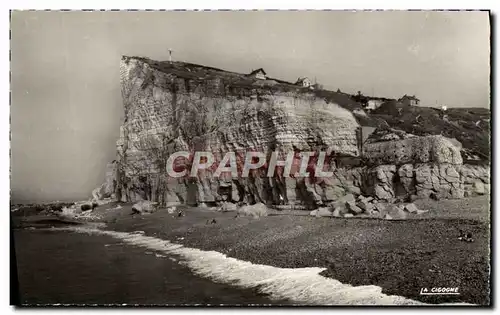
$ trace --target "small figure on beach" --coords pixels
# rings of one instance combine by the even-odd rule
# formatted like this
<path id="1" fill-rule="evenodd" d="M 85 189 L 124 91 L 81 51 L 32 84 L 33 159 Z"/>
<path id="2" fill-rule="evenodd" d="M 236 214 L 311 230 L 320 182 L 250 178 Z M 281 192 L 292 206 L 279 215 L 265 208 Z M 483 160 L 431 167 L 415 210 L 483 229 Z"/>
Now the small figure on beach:
<path id="1" fill-rule="evenodd" d="M 474 242 L 474 239 L 472 237 L 472 233 L 469 232 L 461 235 L 458 239 L 462 241 L 469 242 Z"/>

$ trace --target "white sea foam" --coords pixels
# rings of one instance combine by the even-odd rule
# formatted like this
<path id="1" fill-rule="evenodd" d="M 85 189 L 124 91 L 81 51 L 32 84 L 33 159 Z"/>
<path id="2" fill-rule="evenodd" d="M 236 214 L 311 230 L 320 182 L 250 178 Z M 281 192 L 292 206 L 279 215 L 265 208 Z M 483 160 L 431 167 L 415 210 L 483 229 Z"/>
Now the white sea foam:
<path id="1" fill-rule="evenodd" d="M 261 265 L 239 260 L 214 251 L 205 251 L 176 244 L 169 241 L 143 235 L 143 234 L 109 231 L 81 226 L 77 227 L 71 227 L 55 228 L 59 230 L 67 230 L 75 232 L 110 236 L 121 240 L 127 244 L 139 246 L 152 250 L 178 256 L 192 272 L 202 277 L 208 278 L 216 282 L 228 284 L 238 287 L 247 288 L 258 288 L 260 292 L 269 294 L 271 299 L 287 299 L 300 304 L 315 305 L 425 305 L 424 303 L 399 296 L 390 296 L 382 293 L 382 288 L 374 285 L 360 286 L 355 286 L 344 284 L 337 280 L 319 275 L 325 269 L 316 267 L 304 268 L 281 268 L 265 265 Z M 457 303 L 453 305 L 467 305 L 464 303 Z"/>

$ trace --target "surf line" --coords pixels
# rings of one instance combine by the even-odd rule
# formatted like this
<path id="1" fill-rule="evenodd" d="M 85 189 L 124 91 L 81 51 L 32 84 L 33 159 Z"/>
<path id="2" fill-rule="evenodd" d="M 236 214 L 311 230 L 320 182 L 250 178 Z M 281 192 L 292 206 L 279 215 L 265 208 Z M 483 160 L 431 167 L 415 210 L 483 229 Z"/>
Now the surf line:
<path id="1" fill-rule="evenodd" d="M 215 251 L 206 251 L 177 244 L 161 239 L 144 235 L 144 233 L 131 233 L 103 230 L 91 227 L 73 226 L 54 228 L 50 230 L 69 231 L 79 233 L 110 236 L 127 244 L 146 248 L 167 254 L 172 254 L 182 258 L 184 264 L 196 275 L 221 283 L 243 288 L 256 288 L 262 293 L 269 295 L 269 298 L 278 300 L 287 299 L 298 304 L 316 305 L 426 305 L 425 303 L 413 300 L 400 296 L 383 294 L 381 287 L 373 285 L 355 286 L 344 284 L 332 278 L 323 277 L 319 273 L 325 270 L 325 268 L 314 267 L 300 268 L 282 268 L 266 265 L 262 265 L 236 259 Z M 471 305 L 464 303 L 454 303 L 450 305 Z"/>

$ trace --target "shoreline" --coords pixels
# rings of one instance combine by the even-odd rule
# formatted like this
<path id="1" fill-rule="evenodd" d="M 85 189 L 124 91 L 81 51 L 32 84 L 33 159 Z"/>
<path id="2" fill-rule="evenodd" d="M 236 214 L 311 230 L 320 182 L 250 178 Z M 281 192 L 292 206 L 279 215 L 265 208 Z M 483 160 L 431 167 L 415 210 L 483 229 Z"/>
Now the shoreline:
<path id="1" fill-rule="evenodd" d="M 162 209 L 154 213 L 138 216 L 129 214 L 130 206 L 125 205 L 118 211 L 108 210 L 102 221 L 107 223 L 106 230 L 122 232 L 145 231 L 144 235 L 158 238 L 201 250 L 214 251 L 248 262 L 283 268 L 295 268 L 314 267 L 327 268 L 320 275 L 354 286 L 367 285 L 381 286 L 383 294 L 395 295 L 430 304 L 453 303 L 463 302 L 480 305 L 489 305 L 489 205 L 484 198 L 471 198 L 467 200 L 434 202 L 427 207 L 443 208 L 439 217 L 434 210 L 422 218 L 396 221 L 348 218 L 319 218 L 308 216 L 274 215 L 257 219 L 246 217 L 236 217 L 234 212 L 216 212 L 208 209 L 183 207 L 185 217 L 178 217 Z M 459 287 L 460 295 L 445 295 L 437 296 L 419 295 L 422 287 Z M 469 205 L 468 217 L 463 215 L 453 216 L 454 211 L 450 210 L 450 205 L 456 204 L 457 210 L 462 211 L 466 202 L 477 204 L 476 209 Z M 472 231 L 475 239 L 474 243 L 458 241 L 458 230 Z M 215 218 L 216 224 L 206 223 Z"/>
<path id="2" fill-rule="evenodd" d="M 170 255 L 163 254 L 136 246 L 131 246 L 112 236 L 95 234 L 91 236 L 73 231 L 48 228 L 49 229 L 19 230 L 15 232 L 16 241 L 17 262 L 19 266 L 19 307 L 64 306 L 76 307 L 86 305 L 111 307 L 136 306 L 169 306 L 174 307 L 207 305 L 212 306 L 236 306 L 242 304 L 253 306 L 261 304 L 266 306 L 283 305 L 291 305 L 290 301 L 282 300 L 274 300 L 256 290 L 235 288 L 227 284 L 213 282 L 209 279 L 195 275 L 188 267 L 180 263 Z M 45 255 L 38 255 L 39 250 L 51 254 Z M 184 283 L 189 283 L 187 289 Z"/>

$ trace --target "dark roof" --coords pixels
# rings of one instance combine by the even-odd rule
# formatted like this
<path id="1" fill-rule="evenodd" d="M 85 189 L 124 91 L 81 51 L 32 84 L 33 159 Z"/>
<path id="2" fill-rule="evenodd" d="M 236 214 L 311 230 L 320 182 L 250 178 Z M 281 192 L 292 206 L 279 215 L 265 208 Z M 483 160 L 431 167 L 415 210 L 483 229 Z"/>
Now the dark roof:
<path id="1" fill-rule="evenodd" d="M 268 75 L 267 74 L 264 70 L 263 68 L 258 68 L 260 69 L 254 70 L 248 75 L 253 75 L 258 73 L 259 72 L 263 72 L 264 75 Z"/>
<path id="2" fill-rule="evenodd" d="M 381 97 L 373 97 L 367 96 L 367 99 L 370 100 L 379 100 L 385 102 L 389 101 L 393 101 L 394 99 L 387 98 Z"/>
<path id="3" fill-rule="evenodd" d="M 420 101 L 419 99 L 414 96 L 416 95 L 410 96 L 409 96 L 405 94 L 402 98 L 399 99 L 402 100 L 413 100 Z"/>
<path id="4" fill-rule="evenodd" d="M 294 85 L 293 83 L 283 80 L 279 79 L 273 78 L 268 77 L 267 79 L 269 80 L 273 80 L 279 83 L 283 84 Z"/>

